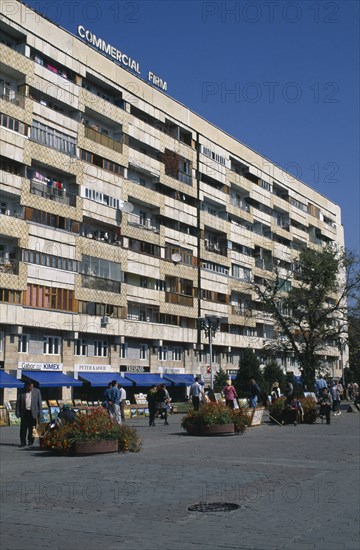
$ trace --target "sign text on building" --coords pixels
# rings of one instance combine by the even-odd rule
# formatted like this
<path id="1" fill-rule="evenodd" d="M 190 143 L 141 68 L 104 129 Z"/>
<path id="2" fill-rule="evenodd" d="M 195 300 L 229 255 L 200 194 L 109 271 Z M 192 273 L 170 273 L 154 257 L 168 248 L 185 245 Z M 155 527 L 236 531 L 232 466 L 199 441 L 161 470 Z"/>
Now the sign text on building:
<path id="1" fill-rule="evenodd" d="M 18 362 L 18 368 L 22 370 L 26 370 L 47 371 L 62 371 L 63 369 L 63 365 L 61 362 L 60 364 L 56 363 L 40 363 L 22 362 Z"/>
<path id="2" fill-rule="evenodd" d="M 110 44 L 109 44 L 103 39 L 98 37 L 91 31 L 86 29 L 82 24 L 77 27 L 77 32 L 81 39 L 85 40 L 90 45 L 91 45 L 104 54 L 112 58 L 115 62 L 139 75 L 141 74 L 139 62 L 133 59 Z M 147 80 L 162 90 L 167 92 L 167 82 L 163 80 L 151 71 L 149 69 L 148 73 Z"/>

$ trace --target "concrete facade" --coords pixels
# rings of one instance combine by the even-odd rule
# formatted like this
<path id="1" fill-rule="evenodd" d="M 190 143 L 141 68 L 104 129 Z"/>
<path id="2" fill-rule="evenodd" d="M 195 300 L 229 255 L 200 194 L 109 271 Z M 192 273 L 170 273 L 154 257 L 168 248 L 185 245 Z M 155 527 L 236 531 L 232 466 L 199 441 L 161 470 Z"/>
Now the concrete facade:
<path id="1" fill-rule="evenodd" d="M 1 266 L 0 275 L 0 360 L 8 373 L 20 376 L 19 363 L 57 363 L 65 374 L 73 374 L 78 364 L 110 365 L 113 372 L 130 368 L 154 372 L 169 371 L 207 375 L 209 352 L 206 336 L 197 328 L 197 318 L 212 314 L 228 319 L 214 340 L 214 368 L 237 369 L 242 348 L 253 347 L 261 358 L 265 338 L 274 336 L 270 320 L 262 316 L 247 279 L 265 276 L 276 262 L 287 274 L 302 246 L 316 247 L 331 242 L 344 245 L 340 207 L 149 84 L 82 40 L 18 3 L 3 3 L 0 18 L 0 204 Z M 333 375 L 339 375 L 339 353 L 336 347 L 329 347 L 324 360 Z M 298 372 L 292 357 L 278 357 L 285 370 Z M 13 397 L 14 390 L 5 390 L 5 400 Z"/>

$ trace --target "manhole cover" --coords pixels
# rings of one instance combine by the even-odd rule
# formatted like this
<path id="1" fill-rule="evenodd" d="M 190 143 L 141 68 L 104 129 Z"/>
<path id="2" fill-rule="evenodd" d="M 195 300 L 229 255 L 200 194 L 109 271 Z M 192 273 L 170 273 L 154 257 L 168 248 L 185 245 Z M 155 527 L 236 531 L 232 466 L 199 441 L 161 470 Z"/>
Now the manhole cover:
<path id="1" fill-rule="evenodd" d="M 240 505 L 234 503 L 220 502 L 214 502 L 212 503 L 200 503 L 189 506 L 188 511 L 192 511 L 205 513 L 214 512 L 227 512 L 235 510 L 240 508 Z"/>

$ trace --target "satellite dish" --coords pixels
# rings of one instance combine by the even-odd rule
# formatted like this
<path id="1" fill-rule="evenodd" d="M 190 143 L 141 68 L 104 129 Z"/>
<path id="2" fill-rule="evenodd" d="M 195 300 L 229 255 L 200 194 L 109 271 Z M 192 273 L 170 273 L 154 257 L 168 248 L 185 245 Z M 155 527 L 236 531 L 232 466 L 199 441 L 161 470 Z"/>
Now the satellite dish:
<path id="1" fill-rule="evenodd" d="M 133 211 L 134 207 L 132 203 L 125 201 L 120 209 L 123 212 L 127 213 L 131 213 Z"/>
<path id="2" fill-rule="evenodd" d="M 179 263 L 181 260 L 181 255 L 177 253 L 173 253 L 175 254 L 172 254 L 171 258 L 174 263 Z"/>

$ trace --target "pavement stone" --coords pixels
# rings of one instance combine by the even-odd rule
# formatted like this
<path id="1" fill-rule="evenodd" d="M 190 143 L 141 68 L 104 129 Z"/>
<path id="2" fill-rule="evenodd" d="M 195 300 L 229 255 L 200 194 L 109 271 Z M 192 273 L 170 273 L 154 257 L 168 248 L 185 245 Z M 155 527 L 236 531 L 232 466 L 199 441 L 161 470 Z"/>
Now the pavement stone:
<path id="1" fill-rule="evenodd" d="M 37 447 L 17 449 L 19 427 L 0 428 L 1 520 L 0 546 L 2 550 L 62 549 L 97 550 L 105 547 L 109 550 L 135 549 L 150 550 L 231 550 L 235 549 L 258 550 L 354 550 L 360 548 L 358 499 L 359 491 L 359 414 L 343 414 L 332 419 L 332 423 L 281 427 L 265 423 L 239 436 L 213 437 L 189 437 L 180 427 L 181 415 L 170 416 L 170 426 L 159 425 L 150 429 L 146 418 L 132 419 L 127 422 L 137 428 L 144 442 L 142 452 L 81 457 L 61 457 L 44 452 Z M 240 509 L 230 512 L 203 513 L 187 511 L 191 503 L 236 502 Z"/>

